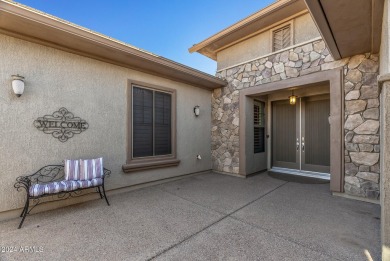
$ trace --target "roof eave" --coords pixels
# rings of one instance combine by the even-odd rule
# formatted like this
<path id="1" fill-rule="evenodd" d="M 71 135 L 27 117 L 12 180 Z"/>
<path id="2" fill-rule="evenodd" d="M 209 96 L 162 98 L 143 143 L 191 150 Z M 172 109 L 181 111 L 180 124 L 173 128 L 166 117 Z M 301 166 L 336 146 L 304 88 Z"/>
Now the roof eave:
<path id="1" fill-rule="evenodd" d="M 302 0 L 280 0 L 245 18 L 199 43 L 194 45 L 188 49 L 190 53 L 198 52 L 214 60 L 217 58 L 217 52 L 224 47 L 220 45 L 227 45 L 243 40 L 242 36 L 238 36 L 240 31 L 248 31 L 247 35 L 253 36 L 254 34 L 261 33 L 261 28 L 254 29 L 252 25 L 256 23 L 261 24 L 264 18 L 269 18 L 276 23 L 293 14 L 301 12 L 305 10 L 307 11 L 305 4 Z M 233 38 L 236 40 L 221 44 L 226 38 Z M 260 25 L 264 27 L 271 25 L 273 23 L 269 23 Z"/>
<path id="2" fill-rule="evenodd" d="M 341 55 L 339 51 L 335 40 L 332 34 L 332 32 L 328 24 L 327 20 L 319 2 L 315 1 L 307 0 L 305 0 L 305 2 L 315 23 L 321 35 L 327 46 L 330 53 L 335 60 L 337 60 L 341 59 Z"/>
<path id="3" fill-rule="evenodd" d="M 384 4 L 384 0 L 376 0 L 360 2 L 357 0 L 340 1 L 336 0 L 323 2 L 319 0 L 305 0 L 307 6 L 323 38 L 326 43 L 331 54 L 337 60 L 359 54 L 370 52 L 375 54 L 379 53 L 381 37 L 382 19 Z"/>
<path id="4" fill-rule="evenodd" d="M 212 90 L 218 88 L 226 86 L 226 82 L 216 77 L 192 68 L 153 54 L 103 35 L 25 6 L 12 2 L 0 0 L 0 32 L 7 35 L 33 42 L 80 55 L 140 71 L 176 81 L 182 82 L 193 86 Z"/>

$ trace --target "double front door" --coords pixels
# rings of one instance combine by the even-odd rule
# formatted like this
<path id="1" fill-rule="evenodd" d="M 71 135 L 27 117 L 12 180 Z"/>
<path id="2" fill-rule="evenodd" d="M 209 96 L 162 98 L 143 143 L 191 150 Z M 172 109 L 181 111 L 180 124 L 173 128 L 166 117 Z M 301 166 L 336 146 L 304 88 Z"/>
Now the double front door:
<path id="1" fill-rule="evenodd" d="M 295 105 L 290 105 L 289 100 L 277 101 L 272 102 L 272 167 L 280 168 L 290 170 L 297 172 L 314 173 L 330 173 L 330 130 L 329 119 L 330 110 L 329 95 L 317 96 L 298 98 Z"/>

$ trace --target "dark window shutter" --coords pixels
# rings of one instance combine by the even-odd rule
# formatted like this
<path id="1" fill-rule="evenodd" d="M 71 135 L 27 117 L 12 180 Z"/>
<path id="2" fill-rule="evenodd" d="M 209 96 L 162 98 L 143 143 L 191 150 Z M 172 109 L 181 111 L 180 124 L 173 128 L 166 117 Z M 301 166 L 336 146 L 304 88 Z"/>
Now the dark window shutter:
<path id="1" fill-rule="evenodd" d="M 264 102 L 258 102 L 256 101 L 254 105 L 254 153 L 258 153 L 265 152 L 265 106 Z"/>
<path id="2" fill-rule="evenodd" d="M 155 155 L 166 155 L 172 153 L 171 146 L 172 143 L 171 138 L 171 95 L 166 93 L 159 92 L 155 92 Z"/>
<path id="3" fill-rule="evenodd" d="M 260 127 L 255 127 L 254 130 L 254 153 L 260 153 L 265 151 L 264 134 L 264 128 Z"/>
<path id="4" fill-rule="evenodd" d="M 153 156 L 153 91 L 145 89 L 134 87 L 133 90 L 133 157 L 138 157 Z"/>

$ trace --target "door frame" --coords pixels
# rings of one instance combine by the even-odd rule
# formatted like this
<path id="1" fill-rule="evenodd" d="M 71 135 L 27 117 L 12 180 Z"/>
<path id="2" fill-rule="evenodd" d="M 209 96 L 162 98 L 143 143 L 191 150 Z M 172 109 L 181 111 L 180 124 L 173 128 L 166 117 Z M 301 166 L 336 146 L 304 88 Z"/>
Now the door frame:
<path id="1" fill-rule="evenodd" d="M 344 126 L 344 102 L 343 79 L 343 72 L 341 68 L 331 70 L 313 73 L 308 75 L 298 77 L 265 84 L 257 85 L 240 91 L 239 104 L 239 117 L 240 121 L 239 128 L 239 174 L 244 176 L 248 175 L 246 168 L 246 155 L 248 142 L 245 135 L 248 124 L 246 115 L 248 108 L 247 104 L 256 96 L 263 95 L 280 90 L 290 89 L 296 87 L 305 87 L 309 88 L 316 84 L 328 84 L 330 91 L 330 120 L 331 128 L 330 133 L 331 137 L 330 142 L 330 150 L 331 154 L 330 161 L 330 190 L 334 192 L 343 192 L 344 182 L 344 144 L 343 140 Z"/>

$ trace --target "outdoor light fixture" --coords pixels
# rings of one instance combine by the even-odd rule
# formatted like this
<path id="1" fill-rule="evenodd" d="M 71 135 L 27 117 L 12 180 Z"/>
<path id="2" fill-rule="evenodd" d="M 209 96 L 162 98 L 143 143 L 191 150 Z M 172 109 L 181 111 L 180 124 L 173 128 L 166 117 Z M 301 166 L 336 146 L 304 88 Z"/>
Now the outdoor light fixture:
<path id="1" fill-rule="evenodd" d="M 289 96 L 289 101 L 291 105 L 295 105 L 296 104 L 297 96 L 295 96 L 293 92 L 292 90 L 292 94 L 293 95 Z"/>
<path id="2" fill-rule="evenodd" d="M 17 97 L 19 97 L 23 94 L 25 85 L 24 81 L 24 77 L 23 77 L 19 75 L 12 75 L 12 86 L 13 90 Z"/>
<path id="3" fill-rule="evenodd" d="M 200 113 L 200 106 L 196 105 L 194 108 L 194 113 L 196 117 L 198 117 Z"/>

